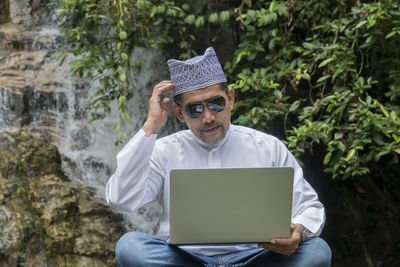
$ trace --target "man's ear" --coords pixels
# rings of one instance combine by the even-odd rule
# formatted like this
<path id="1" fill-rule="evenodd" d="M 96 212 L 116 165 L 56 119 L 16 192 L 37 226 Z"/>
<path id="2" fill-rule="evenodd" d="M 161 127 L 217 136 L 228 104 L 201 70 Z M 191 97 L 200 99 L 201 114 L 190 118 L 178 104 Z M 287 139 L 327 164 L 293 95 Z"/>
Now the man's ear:
<path id="1" fill-rule="evenodd" d="M 177 105 L 174 101 L 174 103 L 172 103 L 172 109 L 175 115 L 179 121 L 184 122 L 185 122 L 182 112 L 182 110 L 181 106 Z"/>
<path id="2" fill-rule="evenodd" d="M 230 110 L 232 111 L 234 107 L 235 99 L 235 92 L 233 88 L 229 88 L 228 91 L 228 95 Z"/>

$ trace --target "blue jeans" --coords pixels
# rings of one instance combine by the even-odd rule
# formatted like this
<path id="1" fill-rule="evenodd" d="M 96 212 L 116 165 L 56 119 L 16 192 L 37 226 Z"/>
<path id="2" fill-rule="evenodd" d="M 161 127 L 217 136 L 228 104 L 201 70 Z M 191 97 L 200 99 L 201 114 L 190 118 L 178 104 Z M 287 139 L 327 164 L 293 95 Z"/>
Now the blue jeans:
<path id="1" fill-rule="evenodd" d="M 305 266 L 309 267 L 316 266 L 330 266 L 331 260 L 331 251 L 327 243 L 322 239 L 318 237 L 310 238 L 301 243 L 295 253 L 289 256 L 283 255 L 261 248 L 257 248 L 225 254 L 210 256 L 206 256 L 185 251 L 176 246 L 167 244 L 165 240 L 158 237 L 149 235 L 141 232 L 129 232 L 122 236 L 118 242 L 116 248 L 116 260 L 118 266 L 152 266 L 188 266 L 192 267 L 199 266 L 215 267 L 264 266 L 294 266 L 298 267 Z"/>

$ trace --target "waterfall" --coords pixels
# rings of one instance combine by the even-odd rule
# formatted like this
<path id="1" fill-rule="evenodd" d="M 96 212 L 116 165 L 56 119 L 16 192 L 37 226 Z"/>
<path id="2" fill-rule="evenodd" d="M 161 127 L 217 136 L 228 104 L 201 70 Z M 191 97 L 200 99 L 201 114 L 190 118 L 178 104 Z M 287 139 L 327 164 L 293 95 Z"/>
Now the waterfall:
<path id="1" fill-rule="evenodd" d="M 117 133 L 111 130 L 111 126 L 119 121 L 119 115 L 116 102 L 111 113 L 106 119 L 89 123 L 89 119 L 83 112 L 82 102 L 86 101 L 96 87 L 96 81 L 84 81 L 70 74 L 67 62 L 73 59 L 70 55 L 62 66 L 54 60 L 64 48 L 59 28 L 49 27 L 47 23 L 21 29 L 20 25 L 13 24 L 11 19 L 11 23 L 0 24 L 0 131 L 25 131 L 47 139 L 58 147 L 62 157 L 62 164 L 64 171 L 70 179 L 79 181 L 95 189 L 98 195 L 104 197 L 104 191 L 107 180 L 114 171 L 116 166 L 115 158 L 117 150 L 122 147 L 114 147 L 114 142 L 117 138 Z M 155 49 L 138 48 L 134 49 L 132 56 L 135 61 L 141 61 L 142 71 L 134 79 L 135 90 L 133 99 L 127 103 L 131 120 L 125 123 L 123 130 L 131 137 L 139 130 L 147 115 L 147 105 L 153 86 L 159 81 L 168 77 L 168 71 L 162 53 Z M 126 214 L 126 222 L 136 229 L 147 232 L 155 232 L 157 225 L 157 216 L 160 212 L 160 207 L 155 203 L 150 203 L 148 207 L 131 214 Z M 175 130 L 179 127 L 171 116 L 161 135 Z M 19 16 L 19 21 L 25 20 Z"/>

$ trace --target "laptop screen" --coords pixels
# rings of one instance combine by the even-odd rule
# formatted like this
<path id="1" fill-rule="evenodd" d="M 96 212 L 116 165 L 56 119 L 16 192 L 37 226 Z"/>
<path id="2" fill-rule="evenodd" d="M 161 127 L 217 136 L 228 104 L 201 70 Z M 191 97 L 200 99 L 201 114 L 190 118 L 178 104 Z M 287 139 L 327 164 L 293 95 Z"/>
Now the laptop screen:
<path id="1" fill-rule="evenodd" d="M 288 167 L 280 167 L 276 168 L 233 168 L 211 169 L 175 169 L 170 172 L 170 244 L 206 244 L 260 242 L 266 242 L 275 237 L 290 237 L 290 231 L 293 185 L 293 169 Z"/>

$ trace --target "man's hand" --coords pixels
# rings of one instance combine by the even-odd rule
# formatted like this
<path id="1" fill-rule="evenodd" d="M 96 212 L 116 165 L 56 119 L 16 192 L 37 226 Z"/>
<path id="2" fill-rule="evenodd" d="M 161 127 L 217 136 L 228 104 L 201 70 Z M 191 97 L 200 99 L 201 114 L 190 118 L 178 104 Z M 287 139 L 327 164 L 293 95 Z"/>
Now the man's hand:
<path id="1" fill-rule="evenodd" d="M 275 238 L 271 239 L 270 243 L 259 243 L 258 246 L 275 252 L 278 253 L 286 255 L 290 255 L 294 253 L 298 247 L 300 242 L 301 236 L 303 232 L 306 229 L 300 224 L 291 224 L 291 236 L 288 238 Z"/>
<path id="2" fill-rule="evenodd" d="M 170 103 L 170 99 L 166 98 L 162 98 L 164 94 L 170 91 L 174 88 L 172 81 L 162 81 L 154 86 L 152 95 L 149 101 L 148 114 L 147 120 L 142 127 L 147 137 L 153 134 L 158 133 L 162 126 L 166 123 L 168 116 L 168 111 Z"/>

